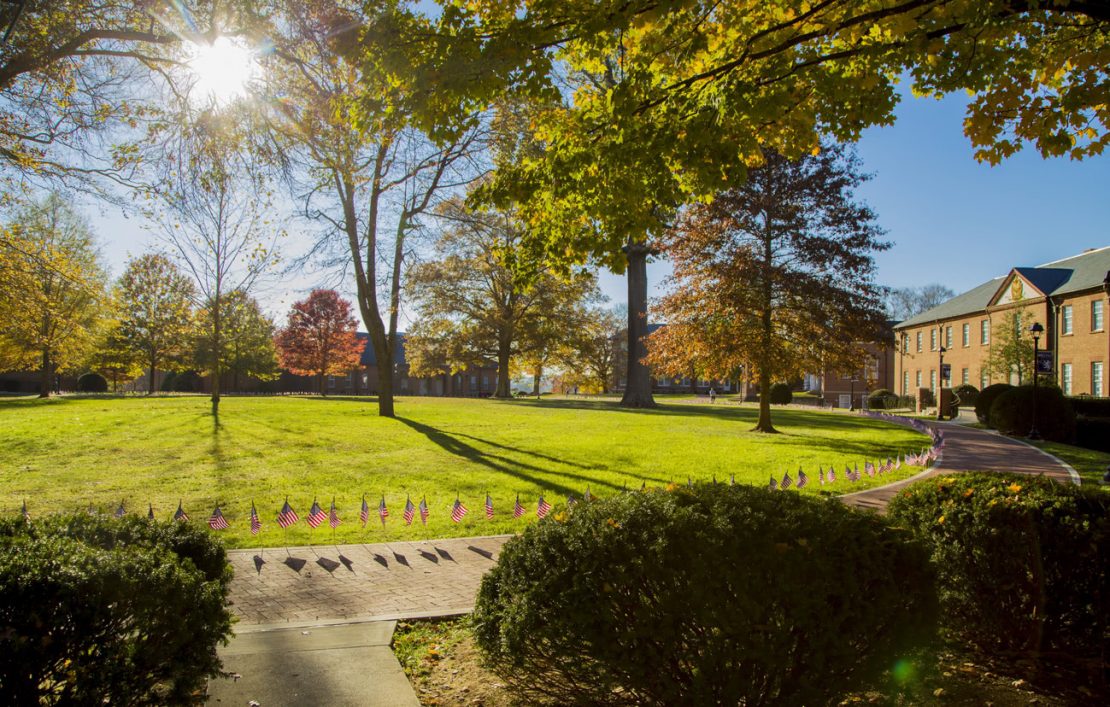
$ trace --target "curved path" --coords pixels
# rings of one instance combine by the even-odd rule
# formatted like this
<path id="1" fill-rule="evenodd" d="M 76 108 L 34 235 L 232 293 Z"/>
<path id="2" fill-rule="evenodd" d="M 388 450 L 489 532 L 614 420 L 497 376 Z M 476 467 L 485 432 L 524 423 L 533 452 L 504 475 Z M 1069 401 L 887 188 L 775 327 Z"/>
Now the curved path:
<path id="1" fill-rule="evenodd" d="M 944 448 L 936 464 L 926 472 L 890 485 L 841 496 L 842 501 L 854 507 L 882 511 L 893 497 L 908 485 L 920 479 L 941 474 L 974 471 L 1010 472 L 1034 475 L 1046 475 L 1062 483 L 1079 483 L 1079 476 L 1071 467 L 1055 457 L 1022 441 L 1006 437 L 994 432 L 952 423 L 933 423 L 942 427 L 945 443 Z"/>

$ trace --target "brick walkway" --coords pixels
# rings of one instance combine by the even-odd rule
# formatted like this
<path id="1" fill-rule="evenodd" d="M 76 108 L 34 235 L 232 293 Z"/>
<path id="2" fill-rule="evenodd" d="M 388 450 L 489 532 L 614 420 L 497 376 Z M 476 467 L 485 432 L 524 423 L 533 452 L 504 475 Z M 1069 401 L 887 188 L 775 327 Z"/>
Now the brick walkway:
<path id="1" fill-rule="evenodd" d="M 239 618 L 239 632 L 284 623 L 309 625 L 357 620 L 410 618 L 468 613 L 472 608 L 481 577 L 493 564 L 509 535 L 416 542 L 283 548 L 229 551 L 235 574 L 231 591 L 234 611 Z M 993 433 L 954 424 L 944 424 L 945 448 L 935 467 L 915 477 L 888 486 L 842 496 L 844 502 L 857 507 L 881 510 L 895 494 L 912 482 L 934 474 L 975 470 L 1046 474 L 1063 482 L 1074 481 L 1068 466 L 1023 443 Z"/>

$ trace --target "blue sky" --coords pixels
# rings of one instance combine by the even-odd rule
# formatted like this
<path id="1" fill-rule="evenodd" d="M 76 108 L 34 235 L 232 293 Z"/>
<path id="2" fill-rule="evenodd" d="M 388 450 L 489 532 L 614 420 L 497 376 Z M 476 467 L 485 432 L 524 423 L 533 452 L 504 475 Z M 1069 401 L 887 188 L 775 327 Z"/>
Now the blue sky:
<path id="1" fill-rule="evenodd" d="M 995 167 L 975 162 L 970 144 L 961 132 L 966 98 L 956 95 L 940 101 L 906 96 L 898 107 L 895 125 L 867 130 L 858 146 L 865 170 L 875 175 L 857 194 L 875 210 L 895 247 L 877 256 L 878 282 L 897 288 L 939 282 L 960 293 L 1016 266 L 1036 265 L 1079 253 L 1088 248 L 1110 245 L 1110 155 L 1079 162 L 1063 159 L 1045 160 L 1029 148 Z M 89 210 L 114 270 L 118 274 L 127 255 L 142 253 L 151 241 L 139 224 L 109 210 L 101 215 L 91 206 Z M 268 311 L 280 315 L 317 282 L 284 279 L 282 286 L 260 294 Z M 626 301 L 625 278 L 603 272 L 601 286 L 614 304 Z M 660 284 L 670 270 L 664 262 L 649 267 L 653 296 L 661 293 Z"/>

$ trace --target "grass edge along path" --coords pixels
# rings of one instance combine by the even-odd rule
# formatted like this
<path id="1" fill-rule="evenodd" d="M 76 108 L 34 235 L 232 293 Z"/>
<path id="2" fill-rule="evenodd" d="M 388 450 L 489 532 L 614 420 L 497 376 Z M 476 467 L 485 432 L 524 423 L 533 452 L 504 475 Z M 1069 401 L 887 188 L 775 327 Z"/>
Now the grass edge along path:
<path id="1" fill-rule="evenodd" d="M 780 435 L 752 434 L 755 409 L 667 402 L 650 411 L 623 410 L 610 401 L 551 400 L 503 401 L 432 398 L 399 398 L 397 419 L 378 418 L 374 398 L 229 398 L 215 427 L 203 397 L 110 398 L 0 399 L 0 428 L 7 432 L 0 455 L 0 510 L 16 514 L 25 500 L 32 514 L 87 510 L 146 514 L 151 504 L 158 519 L 170 518 L 180 503 L 193 522 L 204 523 L 217 503 L 231 528 L 220 533 L 230 547 L 280 547 L 286 545 L 374 542 L 513 533 L 535 517 L 540 493 L 555 509 L 573 497 L 608 495 L 626 489 L 718 480 L 762 486 L 789 473 L 795 485 L 799 466 L 810 476 L 805 492 L 835 496 L 913 476 L 921 468 L 905 465 L 895 472 L 853 482 L 844 480 L 845 466 L 860 468 L 929 446 L 929 437 L 882 420 L 816 411 L 775 409 Z M 299 521 L 285 533 L 275 519 L 287 495 Z M 415 508 L 411 526 L 402 517 L 407 498 L 415 507 L 426 497 L 429 515 L 426 527 Z M 822 486 L 816 476 L 817 466 L 837 468 L 837 482 Z M 253 500 L 262 530 L 252 537 L 248 517 Z M 305 523 L 314 499 L 321 509 L 315 530 Z M 328 518 L 334 496 L 340 525 L 333 533 Z M 456 524 L 451 517 L 456 498 L 468 510 Z M 494 519 L 486 519 L 485 493 L 493 500 Z M 359 519 L 363 496 L 369 512 L 365 529 Z M 515 519 L 513 509 L 518 493 L 525 512 Z M 384 496 L 388 513 L 383 524 L 377 511 Z"/>

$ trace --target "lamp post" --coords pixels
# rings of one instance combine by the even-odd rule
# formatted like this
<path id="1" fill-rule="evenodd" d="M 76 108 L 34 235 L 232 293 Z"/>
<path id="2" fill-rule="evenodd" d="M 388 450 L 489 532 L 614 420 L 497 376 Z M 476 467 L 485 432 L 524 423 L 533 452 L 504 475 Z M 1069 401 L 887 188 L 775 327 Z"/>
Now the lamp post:
<path id="1" fill-rule="evenodd" d="M 944 381 L 944 356 L 946 349 L 943 345 L 939 347 L 939 357 L 937 381 L 937 388 L 935 391 L 937 410 L 937 415 L 936 419 L 940 421 L 944 419 L 944 408 L 942 404 Z"/>
<path id="2" fill-rule="evenodd" d="M 1029 329 L 1034 341 L 1034 360 L 1033 383 L 1032 425 L 1027 439 L 1034 440 L 1040 440 L 1041 436 L 1037 428 L 1037 408 L 1038 386 L 1038 357 L 1039 339 L 1044 330 L 1043 326 L 1038 322 L 1034 322 Z"/>

